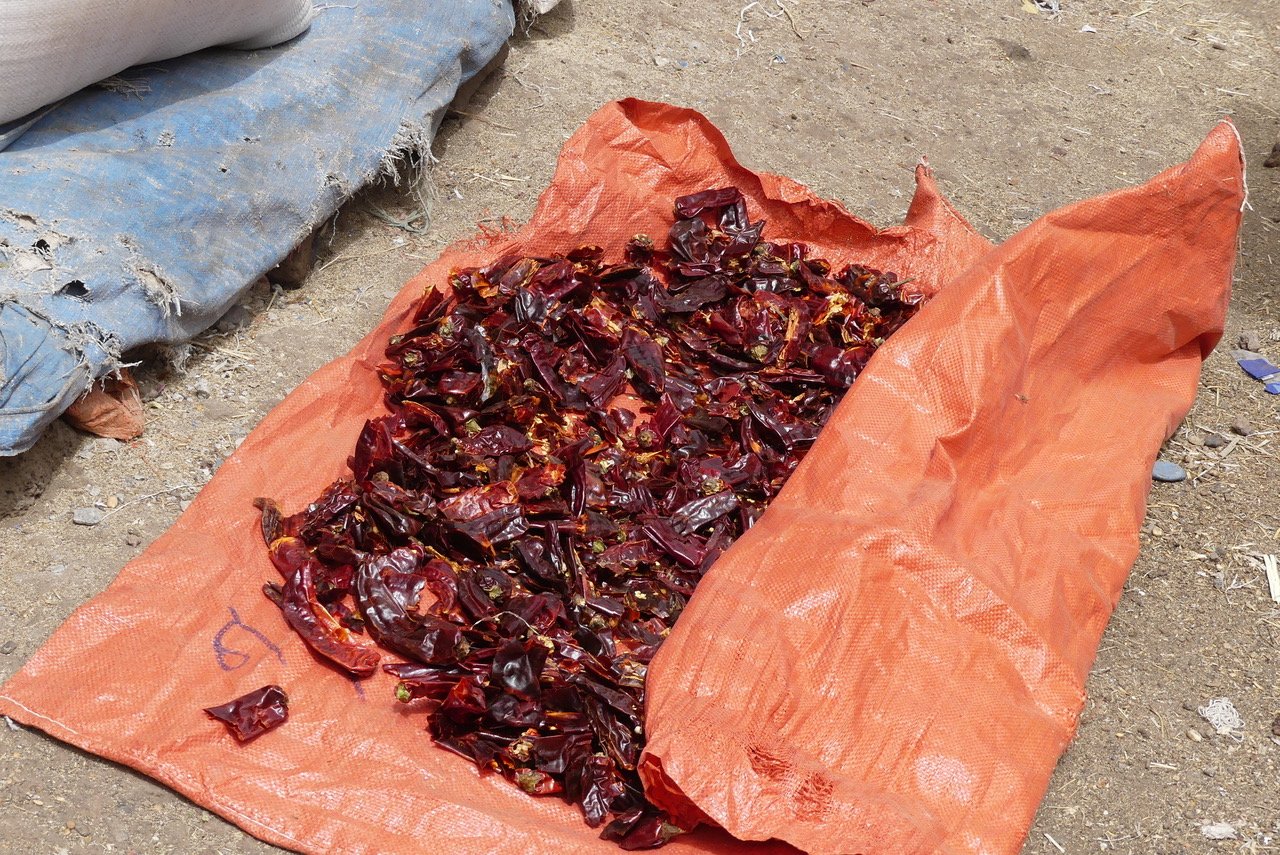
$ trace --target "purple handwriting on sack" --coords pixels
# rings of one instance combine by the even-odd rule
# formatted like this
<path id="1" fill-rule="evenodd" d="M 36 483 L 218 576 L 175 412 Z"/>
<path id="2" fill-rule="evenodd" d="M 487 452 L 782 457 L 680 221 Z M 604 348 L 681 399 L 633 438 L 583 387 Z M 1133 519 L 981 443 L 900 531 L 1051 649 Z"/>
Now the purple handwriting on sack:
<path id="1" fill-rule="evenodd" d="M 220 668 L 225 671 L 234 671 L 246 665 L 252 657 L 249 653 L 227 646 L 224 640 L 231 629 L 238 628 L 249 634 L 275 655 L 280 662 L 284 663 L 284 656 L 281 649 L 260 631 L 244 623 L 235 609 L 228 607 L 231 618 L 212 638 L 212 648 Z"/>

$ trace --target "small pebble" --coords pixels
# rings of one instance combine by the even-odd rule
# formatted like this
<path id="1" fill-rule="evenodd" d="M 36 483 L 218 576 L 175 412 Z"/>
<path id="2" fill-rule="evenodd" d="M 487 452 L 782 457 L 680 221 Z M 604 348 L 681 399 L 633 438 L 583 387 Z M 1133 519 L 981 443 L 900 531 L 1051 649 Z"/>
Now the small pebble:
<path id="1" fill-rule="evenodd" d="M 1277 715 L 1273 721 L 1271 727 L 1271 731 L 1274 736 L 1280 737 L 1280 715 Z"/>
<path id="2" fill-rule="evenodd" d="M 88 526 L 94 526 L 101 522 L 105 515 L 101 510 L 91 507 L 85 507 L 74 510 L 72 518 L 73 523 L 77 525 Z"/>
<path id="3" fill-rule="evenodd" d="M 1257 330 L 1250 329 L 1242 332 L 1239 338 L 1239 345 L 1241 349 L 1256 352 L 1261 352 L 1263 345 L 1262 337 Z"/>
<path id="4" fill-rule="evenodd" d="M 0 654 L 5 655 L 10 655 L 15 651 L 17 646 L 15 642 L 10 640 L 0 644 Z"/>
<path id="5" fill-rule="evenodd" d="M 1205 447 L 1216 449 L 1224 446 L 1227 444 L 1227 440 L 1222 436 L 1216 433 L 1205 436 L 1203 443 Z"/>
<path id="6" fill-rule="evenodd" d="M 1186 471 L 1180 466 L 1170 461 L 1162 460 L 1157 460 L 1153 468 L 1153 478 L 1158 481 L 1165 482 L 1178 482 L 1184 480 L 1187 476 Z"/>
<path id="7" fill-rule="evenodd" d="M 1156 537 L 1160 537 L 1164 535 L 1164 531 L 1161 527 L 1152 525 L 1151 532 L 1152 536 Z"/>
<path id="8" fill-rule="evenodd" d="M 210 397 L 211 391 L 207 378 L 200 378 L 195 384 L 193 388 L 194 392 L 197 397 L 206 398 Z"/>
<path id="9" fill-rule="evenodd" d="M 1263 162 L 1263 166 L 1267 168 L 1273 168 L 1280 167 L 1280 141 L 1277 141 L 1273 146 L 1270 153 Z"/>
<path id="10" fill-rule="evenodd" d="M 1187 730 L 1187 737 L 1194 742 L 1199 742 L 1203 740 L 1203 736 L 1196 729 L 1192 728 Z"/>
<path id="11" fill-rule="evenodd" d="M 114 451 L 123 446 L 123 443 L 113 439 L 99 437 L 86 440 L 76 451 L 76 457 L 80 459 L 87 459 L 98 453 L 102 453 Z"/>
<path id="12" fill-rule="evenodd" d="M 116 508 L 119 504 L 119 500 L 117 496 L 113 495 L 108 497 L 105 501 L 105 503 L 108 509 L 112 509 Z"/>
<path id="13" fill-rule="evenodd" d="M 1243 437 L 1251 436 L 1255 431 L 1248 421 L 1242 417 L 1237 417 L 1232 421 L 1231 430 L 1235 433 Z"/>
<path id="14" fill-rule="evenodd" d="M 142 540 L 139 534 L 133 531 L 129 531 L 125 536 L 124 541 L 129 546 L 138 546 L 142 541 Z"/>

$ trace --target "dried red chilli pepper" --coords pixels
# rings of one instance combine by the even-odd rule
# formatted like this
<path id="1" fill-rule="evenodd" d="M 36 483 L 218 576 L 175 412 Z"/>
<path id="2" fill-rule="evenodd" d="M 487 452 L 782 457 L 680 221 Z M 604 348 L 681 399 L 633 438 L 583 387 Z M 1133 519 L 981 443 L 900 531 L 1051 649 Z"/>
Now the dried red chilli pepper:
<path id="1" fill-rule="evenodd" d="M 373 672 L 378 654 L 358 639 L 361 632 L 406 661 L 382 665 L 398 679 L 396 698 L 421 708 L 435 743 L 513 781 L 531 795 L 555 795 L 580 806 L 587 822 L 625 849 L 656 848 L 683 831 L 646 800 L 635 768 L 643 745 L 644 684 L 649 663 L 709 566 L 760 515 L 811 445 L 831 411 L 880 343 L 914 313 L 918 303 L 893 275 L 851 265 L 836 273 L 802 244 L 763 241 L 763 222 L 751 223 L 743 194 L 729 186 L 677 199 L 666 250 L 641 235 L 628 244 L 623 262 L 609 264 L 600 247 L 584 246 L 561 256 L 504 258 L 450 274 L 449 288 L 426 293 L 408 331 L 391 339 L 381 371 L 389 414 L 368 421 L 349 461 L 352 477 L 332 484 L 316 502 L 291 517 L 261 499 L 263 537 L 286 583 L 265 588 L 314 651 L 357 677 Z"/>
<path id="2" fill-rule="evenodd" d="M 224 704 L 203 710 L 211 717 L 223 722 L 239 742 L 245 743 L 283 724 L 288 719 L 288 699 L 283 689 L 275 685 L 267 685 Z"/>

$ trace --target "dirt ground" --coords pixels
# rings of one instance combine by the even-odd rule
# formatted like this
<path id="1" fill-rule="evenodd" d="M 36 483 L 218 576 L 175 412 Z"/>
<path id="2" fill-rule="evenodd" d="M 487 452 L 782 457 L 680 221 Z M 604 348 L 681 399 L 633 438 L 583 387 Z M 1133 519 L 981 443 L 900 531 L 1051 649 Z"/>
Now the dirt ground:
<path id="1" fill-rule="evenodd" d="M 252 427 L 310 372 L 347 350 L 375 322 L 398 286 L 451 242 L 490 218 L 527 219 L 565 138 L 603 101 L 631 95 L 693 106 L 718 123 L 745 164 L 794 177 L 880 225 L 900 221 L 911 194 L 911 166 L 926 153 L 955 204 L 989 237 L 1003 240 L 1049 208 L 1141 180 L 1185 158 L 1220 117 L 1233 115 L 1246 146 L 1250 195 L 1226 340 L 1205 366 L 1199 401 L 1165 453 L 1199 477 L 1153 488 L 1141 555 L 1100 649 L 1078 739 L 1060 762 L 1024 853 L 1187 853 L 1280 851 L 1280 742 L 1271 729 L 1279 711 L 1280 609 L 1271 599 L 1256 556 L 1280 552 L 1279 403 L 1241 373 L 1225 352 L 1245 329 L 1258 332 L 1263 350 L 1280 359 L 1275 257 L 1280 256 L 1280 170 L 1261 167 L 1280 129 L 1280 13 L 1260 0 L 1063 0 L 1060 18 L 1024 8 L 1022 0 L 803 0 L 763 2 L 568 0 L 513 44 L 507 62 L 445 126 L 436 143 L 434 220 L 425 235 L 403 231 L 374 216 L 375 208 L 404 217 L 418 204 L 412 191 L 383 188 L 360 195 L 341 211 L 304 288 L 287 292 L 251 290 L 241 319 L 139 369 L 148 399 L 146 435 L 129 445 L 84 436 L 59 422 L 29 454 L 0 462 L 0 679 L 16 671 L 71 611 L 104 588 L 124 564 L 164 530 Z M 32 732 L 0 727 L 0 852 L 255 853 L 272 849 L 144 778 Z M 1196 709 L 1221 696 L 1231 700 L 1245 723 L 1235 735 L 1217 735 Z M 72 512 L 96 503 L 119 509 L 95 527 L 72 525 Z M 1212 843 L 1201 828 L 1229 822 L 1237 838 Z M 1241 418 L 1257 432 L 1238 441 L 1230 426 Z"/>

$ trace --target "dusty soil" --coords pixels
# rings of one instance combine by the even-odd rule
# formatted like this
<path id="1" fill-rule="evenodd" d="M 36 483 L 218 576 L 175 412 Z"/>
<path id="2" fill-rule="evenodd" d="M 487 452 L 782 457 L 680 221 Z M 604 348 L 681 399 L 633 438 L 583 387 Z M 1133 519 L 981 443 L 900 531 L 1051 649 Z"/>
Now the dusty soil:
<path id="1" fill-rule="evenodd" d="M 589 113 L 609 99 L 633 95 L 697 107 L 718 123 L 748 166 L 792 176 L 882 225 L 900 220 L 910 195 L 912 164 L 927 153 L 947 193 L 985 234 L 1001 240 L 1053 206 L 1141 180 L 1186 157 L 1221 115 L 1234 116 L 1248 152 L 1252 208 L 1245 218 L 1227 341 L 1255 329 L 1272 359 L 1280 358 L 1275 279 L 1280 248 L 1280 171 L 1260 167 L 1280 128 L 1280 18 L 1270 4 L 1248 0 L 1064 0 L 1060 19 L 1025 9 L 1019 0 L 793 0 L 783 16 L 777 4 L 605 0 L 569 0 L 512 45 L 508 61 L 436 140 L 434 221 L 425 235 L 405 232 L 374 216 L 375 207 L 400 217 L 416 208 L 414 192 L 383 188 L 351 200 L 322 239 L 319 263 L 301 291 L 250 291 L 243 328 L 205 334 L 187 351 L 151 355 L 139 374 L 149 392 L 147 434 L 129 445 L 87 437 L 60 423 L 27 455 L 0 462 L 0 679 L 16 671 L 71 611 L 106 586 L 122 566 L 166 528 L 244 435 L 309 373 L 353 344 L 376 320 L 397 287 L 446 245 L 492 217 L 526 218 L 551 175 L 558 146 Z M 1280 848 L 1280 740 L 1275 739 L 1280 616 L 1254 555 L 1280 552 L 1277 401 L 1240 373 L 1223 347 L 1207 362 L 1198 403 L 1165 452 L 1199 477 L 1154 488 L 1140 557 L 1098 655 L 1079 738 L 1063 758 L 1026 845 L 1025 853 L 1149 853 L 1260 852 Z M 0 850 L 8 852 L 263 852 L 271 849 L 148 780 L 30 731 L 0 727 Z M 1217 735 L 1196 710 L 1219 696 L 1231 699 L 1245 723 L 1236 735 Z M 95 527 L 72 525 L 72 512 L 99 502 L 120 508 Z M 1224 435 L 1242 417 L 1258 432 L 1214 449 L 1204 439 Z M 1238 839 L 1210 842 L 1201 826 L 1230 822 Z"/>

